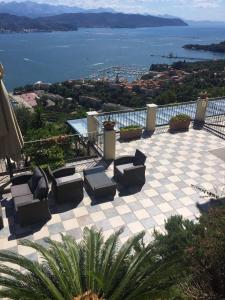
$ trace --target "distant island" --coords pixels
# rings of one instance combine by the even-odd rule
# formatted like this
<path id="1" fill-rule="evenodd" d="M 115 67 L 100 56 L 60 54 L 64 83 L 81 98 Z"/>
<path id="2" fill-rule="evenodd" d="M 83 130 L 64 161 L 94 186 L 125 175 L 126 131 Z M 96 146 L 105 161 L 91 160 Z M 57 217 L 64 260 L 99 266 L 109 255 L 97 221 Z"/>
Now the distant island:
<path id="1" fill-rule="evenodd" d="M 131 28 L 150 27 L 173 26 L 188 26 L 185 22 L 178 18 L 164 18 L 147 15 L 130 14 L 116 13 L 70 13 L 53 16 L 35 18 L 31 18 L 19 16 L 8 14 L 0 14 L 0 32 L 18 32 L 41 31 L 72 31 L 76 30 L 80 27 L 87 28 Z"/>
<path id="2" fill-rule="evenodd" d="M 183 48 L 193 50 L 201 50 L 215 52 L 221 53 L 225 53 L 225 41 L 222 42 L 217 44 L 212 43 L 214 44 L 207 45 L 193 44 L 188 44 L 183 46 Z"/>

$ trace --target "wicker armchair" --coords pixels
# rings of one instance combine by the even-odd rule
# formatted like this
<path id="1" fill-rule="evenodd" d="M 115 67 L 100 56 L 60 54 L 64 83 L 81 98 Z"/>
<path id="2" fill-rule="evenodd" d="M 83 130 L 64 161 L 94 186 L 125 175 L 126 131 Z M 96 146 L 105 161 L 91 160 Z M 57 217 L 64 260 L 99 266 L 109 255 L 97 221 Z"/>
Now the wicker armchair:
<path id="1" fill-rule="evenodd" d="M 65 167 L 52 171 L 49 166 L 48 170 L 52 181 L 52 190 L 53 196 L 56 202 L 59 203 L 63 203 L 67 201 L 72 201 L 78 203 L 83 199 L 83 180 L 80 174 L 79 173 L 75 173 L 75 168 L 73 167 Z"/>
<path id="2" fill-rule="evenodd" d="M 141 151 L 137 150 L 134 156 L 122 156 L 118 158 L 114 161 L 114 179 L 118 182 L 125 186 L 142 185 L 145 183 L 145 173 L 146 167 L 145 165 L 146 157 Z"/>

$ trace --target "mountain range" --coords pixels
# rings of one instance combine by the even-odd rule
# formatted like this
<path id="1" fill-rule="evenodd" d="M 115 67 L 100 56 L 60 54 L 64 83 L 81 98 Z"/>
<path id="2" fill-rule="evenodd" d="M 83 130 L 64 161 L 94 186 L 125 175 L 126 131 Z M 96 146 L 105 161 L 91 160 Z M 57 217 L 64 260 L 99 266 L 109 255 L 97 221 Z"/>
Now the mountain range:
<path id="1" fill-rule="evenodd" d="M 91 13 L 112 12 L 110 13 L 115 12 L 112 8 L 85 9 L 78 7 L 62 5 L 53 5 L 45 3 L 38 3 L 30 1 L 18 2 L 14 1 L 10 2 L 6 2 L 2 1 L 4 2 L 0 2 L 0 13 L 12 14 L 13 15 L 30 17 L 31 18 L 35 18 L 49 16 L 57 15 L 67 13 Z"/>
<path id="2" fill-rule="evenodd" d="M 187 26 L 186 23 L 179 19 L 169 19 L 152 16 L 147 15 L 147 16 L 135 14 L 131 14 L 115 13 L 103 12 L 105 13 L 69 13 L 52 16 L 35 18 L 30 18 L 21 16 L 17 16 L 8 14 L 0 14 L 0 31 L 3 32 L 14 31 L 18 32 L 25 31 L 71 31 L 75 30 L 80 27 L 89 28 L 132 28 L 149 27 L 172 26 Z"/>

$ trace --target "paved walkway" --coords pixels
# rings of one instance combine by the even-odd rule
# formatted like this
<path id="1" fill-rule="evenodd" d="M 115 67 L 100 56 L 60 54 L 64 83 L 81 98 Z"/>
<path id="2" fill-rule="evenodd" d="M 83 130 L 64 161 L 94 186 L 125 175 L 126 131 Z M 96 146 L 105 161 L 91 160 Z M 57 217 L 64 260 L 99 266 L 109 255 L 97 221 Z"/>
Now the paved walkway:
<path id="1" fill-rule="evenodd" d="M 134 154 L 136 147 L 147 155 L 146 168 L 146 182 L 141 191 L 136 192 L 133 188 L 119 192 L 113 201 L 91 206 L 91 201 L 86 193 L 82 202 L 75 208 L 68 204 L 55 207 L 50 221 L 42 227 L 37 226 L 22 228 L 14 223 L 13 208 L 10 194 L 4 195 L 2 202 L 5 228 L 0 231 L 0 249 L 8 249 L 16 251 L 33 259 L 38 259 L 35 251 L 18 245 L 19 239 L 24 237 L 43 243 L 43 237 L 50 237 L 60 241 L 60 233 L 72 234 L 78 241 L 82 236 L 82 228 L 94 225 L 103 230 L 105 237 L 123 225 L 125 229 L 120 241 L 125 241 L 129 236 L 142 230 L 146 231 L 146 240 L 151 241 L 154 228 L 164 231 L 164 220 L 172 215 L 179 214 L 188 219 L 194 219 L 199 216 L 199 211 L 196 206 L 197 202 L 203 203 L 209 200 L 205 198 L 200 198 L 200 193 L 190 185 L 194 184 L 219 193 L 225 187 L 225 162 L 217 156 L 213 154 L 212 150 L 225 147 L 225 141 L 203 130 L 192 130 L 188 132 L 173 134 L 168 133 L 156 134 L 151 137 L 127 143 L 117 143 L 117 155 Z M 107 171 L 110 177 L 112 174 L 112 164 Z"/>

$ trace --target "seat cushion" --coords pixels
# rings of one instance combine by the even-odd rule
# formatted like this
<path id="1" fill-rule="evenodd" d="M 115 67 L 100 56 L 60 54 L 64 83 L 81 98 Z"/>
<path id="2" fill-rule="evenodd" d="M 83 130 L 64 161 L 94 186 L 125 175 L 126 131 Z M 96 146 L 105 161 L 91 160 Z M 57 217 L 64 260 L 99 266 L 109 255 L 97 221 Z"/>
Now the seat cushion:
<path id="1" fill-rule="evenodd" d="M 26 195 L 32 194 L 32 193 L 28 184 L 26 183 L 27 184 L 12 185 L 11 188 L 11 193 L 13 198 Z"/>
<path id="2" fill-rule="evenodd" d="M 116 166 L 116 168 L 119 172 L 122 176 L 124 174 L 124 170 L 130 168 L 134 167 L 134 164 L 132 163 L 128 163 L 130 164 L 125 164 Z"/>
<path id="3" fill-rule="evenodd" d="M 15 210 L 17 211 L 19 206 L 22 206 L 32 202 L 33 198 L 33 195 L 31 194 L 29 195 L 27 195 L 16 197 L 13 199 L 14 201 Z"/>
<path id="4" fill-rule="evenodd" d="M 109 186 L 113 185 L 113 184 L 111 180 L 104 172 L 99 172 L 101 173 L 90 174 L 92 175 L 86 175 L 85 177 L 88 182 L 92 188 L 93 189 L 97 189 L 98 187 Z"/>
<path id="5" fill-rule="evenodd" d="M 95 167 L 88 169 L 87 169 L 83 171 L 84 175 L 89 175 L 97 173 L 101 173 L 99 172 L 103 173 L 105 170 L 103 166 L 95 166 Z"/>
<path id="6" fill-rule="evenodd" d="M 75 174 L 63 177 L 60 177 L 56 179 L 55 180 L 56 185 L 60 185 L 64 183 L 70 182 L 78 179 L 82 179 L 81 175 L 79 173 L 75 173 Z"/>
<path id="7" fill-rule="evenodd" d="M 29 179 L 28 184 L 32 193 L 34 193 L 34 191 L 35 191 L 39 181 L 42 176 L 43 176 L 39 168 L 37 167 L 35 167 L 33 173 L 32 177 Z"/>
<path id="8" fill-rule="evenodd" d="M 146 160 L 146 156 L 140 151 L 137 149 L 135 155 L 134 160 L 134 164 L 135 166 L 140 165 L 144 165 Z"/>
<path id="9" fill-rule="evenodd" d="M 46 183 L 46 181 L 44 177 L 42 177 L 39 181 L 37 185 L 37 187 L 34 192 L 34 199 L 37 199 L 42 200 L 47 197 L 48 187 Z"/>

